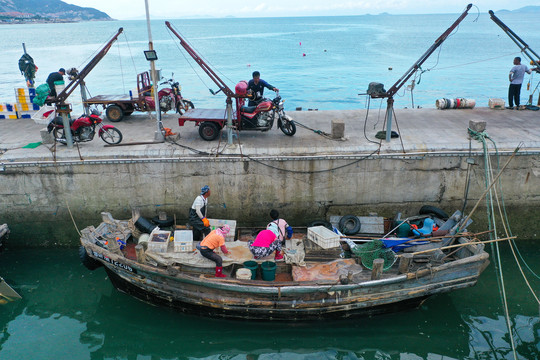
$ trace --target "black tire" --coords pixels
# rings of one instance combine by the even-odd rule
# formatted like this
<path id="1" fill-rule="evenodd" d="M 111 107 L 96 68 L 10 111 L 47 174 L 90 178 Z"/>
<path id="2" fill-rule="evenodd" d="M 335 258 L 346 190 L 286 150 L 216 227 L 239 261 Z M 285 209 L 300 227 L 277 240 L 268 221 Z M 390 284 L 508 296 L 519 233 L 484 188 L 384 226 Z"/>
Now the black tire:
<path id="1" fill-rule="evenodd" d="M 433 215 L 441 219 L 446 220 L 450 217 L 449 216 L 446 212 L 439 208 L 433 206 L 427 205 L 425 205 L 420 208 L 419 213 L 421 215 Z"/>
<path id="2" fill-rule="evenodd" d="M 120 106 L 113 104 L 107 107 L 106 111 L 106 115 L 108 119 L 112 122 L 118 122 L 122 120 L 125 114 L 124 115 L 124 111 Z"/>
<path id="3" fill-rule="evenodd" d="M 296 126 L 292 120 L 283 120 L 282 119 L 280 128 L 283 133 L 288 136 L 293 136 L 296 132 Z"/>
<path id="4" fill-rule="evenodd" d="M 182 100 L 184 107 L 179 101 L 176 105 L 176 111 L 181 115 L 183 115 L 184 112 L 190 109 L 194 109 L 194 105 L 191 101 L 187 100 Z"/>
<path id="5" fill-rule="evenodd" d="M 64 144 L 66 144 L 66 141 L 64 128 L 55 127 L 53 130 L 53 135 L 56 141 L 58 141 L 57 139 L 63 139 L 63 141 L 59 141 L 60 142 Z"/>
<path id="6" fill-rule="evenodd" d="M 361 227 L 361 223 L 359 219 L 359 218 L 353 215 L 345 215 L 340 219 L 338 227 L 341 232 L 346 235 L 354 235 L 358 233 L 360 231 Z"/>
<path id="7" fill-rule="evenodd" d="M 219 127 L 216 123 L 205 121 L 207 122 L 202 122 L 199 127 L 199 134 L 201 138 L 207 141 L 211 141 L 216 139 L 219 135 L 220 131 Z"/>
<path id="8" fill-rule="evenodd" d="M 100 262 L 90 257 L 87 253 L 85 248 L 81 245 L 79 248 L 79 257 L 81 261 L 82 264 L 88 269 L 92 271 L 104 265 Z"/>
<path id="9" fill-rule="evenodd" d="M 108 129 L 104 129 L 100 134 L 101 139 L 108 144 L 118 144 L 122 141 L 123 137 L 122 133 L 116 128 L 110 128 Z"/>
<path id="10" fill-rule="evenodd" d="M 317 220 L 310 222 L 308 225 L 308 227 L 321 226 L 323 226 L 327 228 L 328 229 L 333 231 L 333 225 L 329 222 L 325 220 Z"/>
<path id="11" fill-rule="evenodd" d="M 165 227 L 169 227 L 173 225 L 174 223 L 174 218 L 170 217 L 168 217 L 164 220 L 160 220 L 159 217 L 160 216 L 154 216 L 156 217 L 152 218 L 152 222 L 159 226 L 160 228 Z"/>

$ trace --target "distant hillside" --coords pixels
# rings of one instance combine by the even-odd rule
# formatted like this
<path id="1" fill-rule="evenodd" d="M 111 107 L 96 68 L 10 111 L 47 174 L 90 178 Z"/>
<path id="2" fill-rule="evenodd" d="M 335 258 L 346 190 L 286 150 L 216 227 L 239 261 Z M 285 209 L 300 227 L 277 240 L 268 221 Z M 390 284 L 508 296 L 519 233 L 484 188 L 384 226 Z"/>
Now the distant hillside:
<path id="1" fill-rule="evenodd" d="M 36 19 L 56 21 L 77 21 L 100 20 L 112 20 L 107 14 L 93 8 L 80 7 L 75 5 L 68 4 L 59 0 L 0 0 L 0 17 L 5 21 L 10 18 L 16 19 L 16 22 L 22 22 L 25 18 L 29 21 L 36 21 Z"/>
<path id="2" fill-rule="evenodd" d="M 536 13 L 540 12 L 540 6 L 526 6 L 512 11 L 504 9 L 500 10 L 494 12 L 498 13 L 511 12 L 525 13 Z"/>

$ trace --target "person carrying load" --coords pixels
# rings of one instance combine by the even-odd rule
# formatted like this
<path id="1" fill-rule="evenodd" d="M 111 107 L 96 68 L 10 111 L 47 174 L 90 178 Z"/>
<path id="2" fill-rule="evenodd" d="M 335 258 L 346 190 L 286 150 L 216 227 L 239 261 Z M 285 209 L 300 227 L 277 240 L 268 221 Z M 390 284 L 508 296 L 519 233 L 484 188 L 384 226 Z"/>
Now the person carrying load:
<path id="1" fill-rule="evenodd" d="M 193 238 L 195 241 L 199 241 L 210 233 L 210 227 L 209 221 L 206 217 L 207 210 L 208 198 L 211 194 L 209 186 L 206 185 L 201 188 L 201 194 L 197 196 L 192 205 L 189 212 L 189 223 L 193 228 Z"/>

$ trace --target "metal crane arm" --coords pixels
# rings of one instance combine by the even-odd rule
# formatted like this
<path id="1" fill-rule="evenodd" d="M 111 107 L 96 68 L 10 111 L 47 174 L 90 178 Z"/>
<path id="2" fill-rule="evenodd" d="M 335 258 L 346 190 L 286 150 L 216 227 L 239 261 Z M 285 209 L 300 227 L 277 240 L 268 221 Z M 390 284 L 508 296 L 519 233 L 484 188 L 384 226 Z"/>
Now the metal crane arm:
<path id="1" fill-rule="evenodd" d="M 95 55 L 89 63 L 79 72 L 75 75 L 73 80 L 66 86 L 64 90 L 57 95 L 54 99 L 49 102 L 56 103 L 63 104 L 65 101 L 77 87 L 82 84 L 84 85 L 84 79 L 93 69 L 101 60 L 107 53 L 111 47 L 123 30 L 123 28 L 119 28 L 118 32 L 114 35 L 112 39 L 103 47 L 99 53 Z"/>
<path id="2" fill-rule="evenodd" d="M 465 11 L 461 15 L 433 44 L 416 62 L 386 93 L 381 94 L 373 97 L 386 97 L 391 98 L 397 92 L 420 67 L 428 58 L 446 39 L 451 33 L 460 23 L 463 19 L 467 16 L 468 12 L 472 6 L 472 4 L 468 4 Z"/>
<path id="3" fill-rule="evenodd" d="M 516 34 L 498 18 L 497 18 L 492 10 L 489 10 L 490 17 L 511 39 L 520 49 L 531 61 L 536 66 L 540 65 L 540 56 L 531 49 L 527 43 L 526 43 Z M 537 58 L 535 58 L 529 54 L 529 50 L 533 55 Z"/>
<path id="4" fill-rule="evenodd" d="M 202 69 L 227 97 L 231 98 L 235 97 L 235 94 L 226 84 L 210 67 L 197 53 L 175 30 L 171 25 L 169 21 L 164 22 L 166 25 L 176 37 L 180 40 L 180 44 Z"/>

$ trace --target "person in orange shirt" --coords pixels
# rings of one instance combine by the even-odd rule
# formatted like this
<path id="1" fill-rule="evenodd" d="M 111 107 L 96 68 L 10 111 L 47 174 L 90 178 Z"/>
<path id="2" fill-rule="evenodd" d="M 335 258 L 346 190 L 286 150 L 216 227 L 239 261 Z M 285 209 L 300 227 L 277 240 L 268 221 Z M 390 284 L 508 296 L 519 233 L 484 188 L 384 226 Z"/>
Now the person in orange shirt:
<path id="1" fill-rule="evenodd" d="M 220 247 L 222 252 L 225 254 L 229 253 L 225 245 L 225 238 L 230 231 L 230 225 L 225 225 L 210 232 L 196 247 L 200 252 L 202 256 L 211 260 L 216 263 L 215 273 L 215 277 L 227 277 L 223 273 L 222 260 L 221 256 L 220 256 L 213 251 L 219 247 Z"/>

